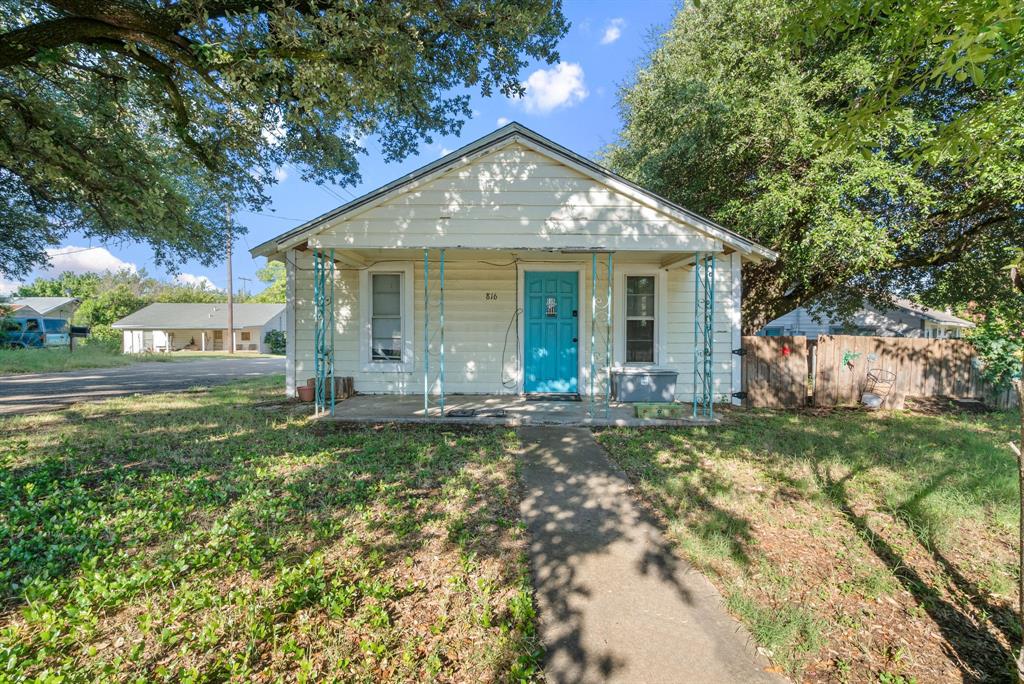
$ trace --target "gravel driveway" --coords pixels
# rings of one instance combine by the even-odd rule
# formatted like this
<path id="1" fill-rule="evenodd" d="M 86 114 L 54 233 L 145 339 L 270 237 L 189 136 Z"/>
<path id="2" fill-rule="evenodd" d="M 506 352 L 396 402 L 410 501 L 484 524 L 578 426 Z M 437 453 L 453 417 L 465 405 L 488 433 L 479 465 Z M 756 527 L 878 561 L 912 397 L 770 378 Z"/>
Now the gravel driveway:
<path id="1" fill-rule="evenodd" d="M 83 401 L 94 401 L 122 395 L 179 391 L 194 387 L 226 383 L 232 380 L 285 373 L 285 358 L 246 358 L 242 357 L 166 362 L 147 362 L 121 367 L 54 373 L 0 376 L 0 415 L 38 412 L 57 409 L 67 405 Z"/>

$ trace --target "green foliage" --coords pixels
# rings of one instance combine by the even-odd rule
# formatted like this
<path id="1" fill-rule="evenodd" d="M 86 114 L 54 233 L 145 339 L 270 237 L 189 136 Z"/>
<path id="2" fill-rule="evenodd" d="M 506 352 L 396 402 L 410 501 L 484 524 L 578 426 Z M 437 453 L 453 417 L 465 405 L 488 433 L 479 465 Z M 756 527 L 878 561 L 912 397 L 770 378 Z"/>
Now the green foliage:
<path id="1" fill-rule="evenodd" d="M 95 297 L 84 300 L 76 312 L 75 319 L 91 326 L 109 326 L 124 317 L 142 308 L 148 303 L 146 299 L 133 290 L 129 284 L 121 283 L 100 292 Z"/>
<path id="2" fill-rule="evenodd" d="M 108 324 L 98 324 L 90 326 L 89 335 L 84 342 L 86 346 L 96 346 L 101 347 L 112 352 L 121 352 L 123 344 L 123 332 L 115 329 Z"/>
<path id="3" fill-rule="evenodd" d="M 284 303 L 286 299 L 286 270 L 284 264 L 276 261 L 270 261 L 262 268 L 257 271 L 257 278 L 262 282 L 267 284 L 266 288 L 252 297 L 249 301 L 267 303 Z"/>
<path id="4" fill-rule="evenodd" d="M 272 354 L 286 354 L 286 332 L 279 330 L 270 330 L 265 334 L 264 342 L 267 346 L 267 351 Z"/>
<path id="5" fill-rule="evenodd" d="M 618 142 L 606 152 L 606 162 L 616 171 L 665 196 L 781 252 L 779 262 L 744 269 L 744 328 L 751 331 L 794 307 L 814 302 L 843 314 L 861 306 L 863 296 L 883 307 L 891 292 L 920 294 L 931 305 L 997 301 L 1006 295 L 1005 246 L 1019 243 L 1024 232 L 1019 206 L 1024 196 L 1019 137 L 1007 138 L 1004 151 L 975 161 L 967 181 L 963 169 L 947 160 L 933 161 L 913 154 L 945 125 L 951 99 L 968 105 L 983 97 L 962 82 L 956 91 L 929 92 L 901 102 L 899 115 L 870 125 L 871 143 L 856 154 L 829 142 L 846 119 L 850 102 L 879 81 L 897 56 L 896 46 L 861 40 L 841 32 L 821 37 L 810 50 L 788 30 L 799 17 L 796 7 L 782 0 L 715 0 L 681 10 L 620 98 L 625 125 Z"/>
<path id="6" fill-rule="evenodd" d="M 990 314 L 969 333 L 969 338 L 983 360 L 982 373 L 986 380 L 999 387 L 1009 387 L 1013 381 L 1021 379 L 1024 360 L 1024 335 L 1019 325 L 1011 325 L 1006 319 Z"/>
<path id="7" fill-rule="evenodd" d="M 101 285 L 101 276 L 95 273 L 77 274 L 70 272 L 64 272 L 53 278 L 43 278 L 39 277 L 32 283 L 19 286 L 15 292 L 15 296 L 20 297 L 38 296 L 49 297 L 73 297 L 84 299 L 94 296 Z"/>
<path id="8" fill-rule="evenodd" d="M 895 665 L 889 656 L 908 643 L 929 645 L 916 650 L 912 662 L 899 662 L 900 672 L 923 682 L 967 664 L 979 679 L 1004 680 L 1007 661 L 999 647 L 965 649 L 955 628 L 969 620 L 978 643 L 1006 644 L 1020 629 L 1015 611 L 1016 549 L 1008 542 L 1018 530 L 1020 507 L 1016 458 L 1006 446 L 1006 434 L 1017 419 L 1016 413 L 917 415 L 907 412 L 809 414 L 747 411 L 732 414 L 727 422 L 713 428 L 671 429 L 614 429 L 599 433 L 597 438 L 635 484 L 639 493 L 667 519 L 667 534 L 683 555 L 720 588 L 731 611 L 747 624 L 759 644 L 796 680 L 874 682 L 877 670 Z M 1010 588 L 998 594 L 979 591 L 979 586 Z M 856 668 L 843 679 L 843 661 Z"/>
<path id="9" fill-rule="evenodd" d="M 225 206 L 262 207 L 278 166 L 294 163 L 306 181 L 352 184 L 359 181 L 358 160 L 363 136 L 374 135 L 387 161 L 404 158 L 433 136 L 457 134 L 470 113 L 470 92 L 521 94 L 519 71 L 532 59 L 555 61 L 555 43 L 568 29 L 557 0 L 450 2 L 269 2 L 220 0 L 144 3 L 121 0 L 76 3 L 0 0 L 0 194 L 7 200 L 0 204 L 0 275 L 19 276 L 44 259 L 44 249 L 74 231 L 151 243 L 158 265 L 171 265 L 191 257 L 209 265 L 222 253 L 227 234 L 244 231 L 226 217 Z"/>
<path id="10" fill-rule="evenodd" d="M 510 670 L 526 681 L 537 680 L 538 651 L 515 490 L 514 434 L 501 430 L 452 432 L 420 427 L 399 431 L 368 428 L 322 431 L 283 404 L 268 413 L 257 408 L 282 399 L 280 377 L 195 392 L 117 399 L 55 414 L 0 418 L 0 430 L 15 437 L 0 441 L 0 598 L 8 608 L 0 618 L 0 678 L 7 682 L 177 681 L 268 680 L 381 682 L 442 681 L 509 681 Z M 438 536 L 454 515 L 464 517 L 465 547 L 444 543 Z M 491 616 L 491 627 L 481 624 L 480 614 Z"/>
<path id="11" fill-rule="evenodd" d="M 874 79 L 850 101 L 846 117 L 837 128 L 833 141 L 847 150 L 870 145 L 877 139 L 877 131 L 898 123 L 911 100 L 943 98 L 956 105 L 946 109 L 946 115 L 909 155 L 936 163 L 956 163 L 974 171 L 973 165 L 986 156 L 1011 154 L 1017 156 L 1022 138 L 1020 124 L 1024 101 L 1018 84 L 1024 70 L 1024 17 L 1019 3 L 1012 0 L 924 0 L 912 3 L 883 0 L 866 3 L 855 0 L 802 0 L 790 26 L 791 34 L 813 51 L 821 41 L 839 40 L 863 45 L 866 51 L 889 59 L 878 60 Z"/>

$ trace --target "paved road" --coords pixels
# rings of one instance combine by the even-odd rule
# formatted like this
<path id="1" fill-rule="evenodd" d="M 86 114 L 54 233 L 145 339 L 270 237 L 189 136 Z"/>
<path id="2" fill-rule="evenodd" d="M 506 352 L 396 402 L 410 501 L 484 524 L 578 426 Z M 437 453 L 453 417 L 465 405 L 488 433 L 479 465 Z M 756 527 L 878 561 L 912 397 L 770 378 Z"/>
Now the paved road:
<path id="1" fill-rule="evenodd" d="M 193 387 L 220 384 L 238 379 L 285 373 L 285 362 L 283 358 L 226 358 L 165 362 L 145 362 L 123 367 L 54 373 L 0 376 L 0 415 L 37 412 L 58 409 L 72 403 L 101 400 L 112 397 L 138 393 L 154 393 L 186 390 Z"/>
<path id="2" fill-rule="evenodd" d="M 527 491 L 520 508 L 530 534 L 530 554 L 539 612 L 540 635 L 546 650 L 545 674 L 554 683 L 619 683 L 783 684 L 784 679 L 767 671 L 769 663 L 756 652 L 746 631 L 726 612 L 721 597 L 707 579 L 676 557 L 652 519 L 635 502 L 626 475 L 613 464 L 588 429 L 527 426 L 519 430 L 523 445 L 523 475 Z"/>

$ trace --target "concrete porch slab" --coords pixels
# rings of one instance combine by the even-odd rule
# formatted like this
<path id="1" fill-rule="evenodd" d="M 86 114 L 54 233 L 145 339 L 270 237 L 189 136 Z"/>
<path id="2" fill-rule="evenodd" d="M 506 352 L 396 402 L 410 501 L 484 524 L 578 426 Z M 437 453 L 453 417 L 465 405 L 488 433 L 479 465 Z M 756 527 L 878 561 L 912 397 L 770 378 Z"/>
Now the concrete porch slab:
<path id="1" fill-rule="evenodd" d="M 429 413 L 424 413 L 422 395 L 358 395 L 337 403 L 334 417 L 324 416 L 325 420 L 360 424 L 384 422 L 506 426 L 514 427 L 540 425 L 597 427 L 620 426 L 625 427 L 699 425 L 716 424 L 718 420 L 662 420 L 637 418 L 633 405 L 613 402 L 606 412 L 602 401 L 592 406 L 588 400 L 576 401 L 534 401 L 518 395 L 450 395 L 446 398 L 445 415 L 441 415 L 436 397 L 431 397 Z M 451 414 L 473 410 L 475 415 L 463 416 Z"/>

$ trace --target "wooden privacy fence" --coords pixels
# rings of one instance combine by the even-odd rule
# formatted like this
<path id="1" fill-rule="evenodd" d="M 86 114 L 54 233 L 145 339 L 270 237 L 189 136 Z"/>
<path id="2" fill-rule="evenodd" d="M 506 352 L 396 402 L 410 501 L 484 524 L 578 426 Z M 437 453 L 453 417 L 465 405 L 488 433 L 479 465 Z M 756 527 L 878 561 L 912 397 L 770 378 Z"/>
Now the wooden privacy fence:
<path id="1" fill-rule="evenodd" d="M 943 396 L 980 399 L 996 408 L 1007 409 L 1018 405 L 1014 390 L 996 389 L 982 380 L 975 350 L 968 341 L 909 338 L 823 335 L 809 344 L 804 337 L 743 337 L 743 387 L 746 406 L 784 408 L 804 406 L 808 403 L 823 407 L 859 404 L 865 390 L 885 394 L 884 408 L 903 408 L 906 398 Z M 892 378 L 891 384 L 876 384 L 875 379 Z"/>
<path id="2" fill-rule="evenodd" d="M 1017 404 L 1014 393 L 996 390 L 982 379 L 976 353 L 971 344 L 965 340 L 850 336 L 819 336 L 816 347 L 814 382 L 814 405 L 819 406 L 852 405 L 859 403 L 862 392 L 871 390 L 873 371 L 889 371 L 895 374 L 895 380 L 883 406 L 890 408 L 903 408 L 907 396 L 931 397 L 938 396 L 981 399 L 998 408 L 1009 408 Z"/>
<path id="3" fill-rule="evenodd" d="M 744 405 L 755 407 L 790 408 L 805 406 L 807 402 L 808 364 L 808 346 L 806 337 L 773 337 L 743 336 L 742 341 L 743 357 L 742 370 Z"/>

